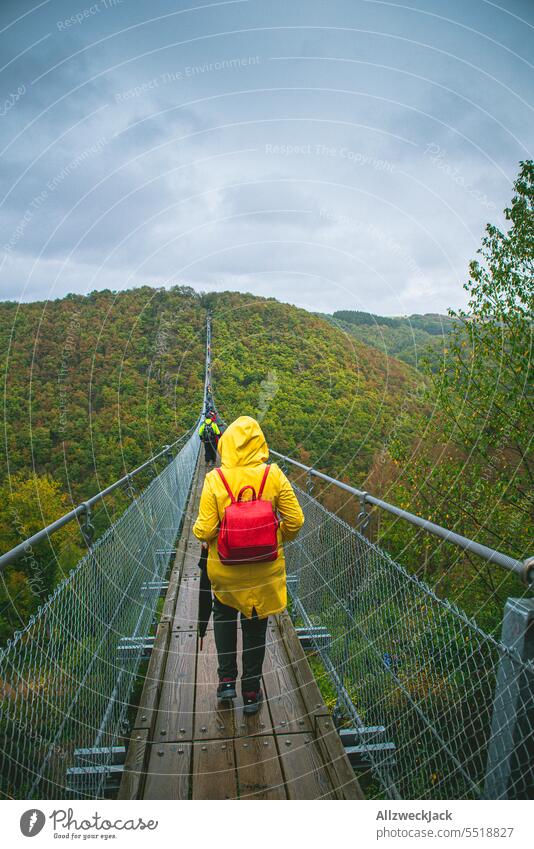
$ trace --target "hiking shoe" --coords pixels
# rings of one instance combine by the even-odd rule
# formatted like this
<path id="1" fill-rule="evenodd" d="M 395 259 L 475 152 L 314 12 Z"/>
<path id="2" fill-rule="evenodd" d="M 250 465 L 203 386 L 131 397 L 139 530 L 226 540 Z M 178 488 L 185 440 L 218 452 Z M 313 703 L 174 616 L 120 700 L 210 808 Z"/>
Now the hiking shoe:
<path id="1" fill-rule="evenodd" d="M 243 703 L 244 701 L 243 712 L 246 714 L 254 714 L 258 712 L 261 703 L 263 699 L 263 694 L 261 689 L 257 690 L 259 691 L 243 692 Z"/>
<path id="2" fill-rule="evenodd" d="M 227 678 L 223 678 L 220 682 L 217 689 L 217 700 L 225 700 L 232 699 L 236 698 L 236 686 L 235 679 Z"/>

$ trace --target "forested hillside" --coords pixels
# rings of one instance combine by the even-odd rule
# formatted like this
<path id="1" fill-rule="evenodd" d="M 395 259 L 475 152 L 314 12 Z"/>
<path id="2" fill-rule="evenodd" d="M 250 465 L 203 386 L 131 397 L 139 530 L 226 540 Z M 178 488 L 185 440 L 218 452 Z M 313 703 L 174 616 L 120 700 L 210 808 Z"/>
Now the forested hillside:
<path id="1" fill-rule="evenodd" d="M 232 293 L 205 297 L 213 311 L 214 382 L 217 402 L 227 420 L 245 412 L 260 419 L 272 447 L 344 479 L 361 482 L 366 476 L 375 454 L 387 444 L 401 410 L 414 413 L 417 407 L 421 380 L 414 370 L 397 360 L 390 358 L 339 331 L 323 319 L 277 301 Z"/>
<path id="2" fill-rule="evenodd" d="M 323 316 L 333 324 L 366 344 L 376 348 L 388 356 L 393 356 L 417 368 L 426 369 L 428 365 L 434 371 L 438 371 L 443 362 L 449 335 L 458 323 L 453 317 L 436 314 L 414 315 L 402 317 L 386 317 L 364 312 L 346 310 Z"/>
<path id="3" fill-rule="evenodd" d="M 411 409 L 421 382 L 409 367 L 341 334 L 323 320 L 297 308 L 268 299 L 233 293 L 203 296 L 187 288 L 155 289 L 147 287 L 118 293 L 107 291 L 30 304 L 0 303 L 2 368 L 5 378 L 5 448 L 1 457 L 0 478 L 32 472 L 51 476 L 76 500 L 86 497 L 134 467 L 192 425 L 200 409 L 203 387 L 206 308 L 213 311 L 213 351 L 217 398 L 230 416 L 249 411 L 260 417 L 274 446 L 308 457 L 341 474 L 366 473 L 378 445 L 382 445 L 400 408 Z"/>
<path id="4" fill-rule="evenodd" d="M 7 302 L 0 304 L 0 351 L 5 383 L 5 449 L 2 453 L 0 472 L 2 479 L 9 473 L 32 470 L 51 474 L 78 497 L 92 493 L 139 463 L 164 443 L 172 440 L 194 422 L 202 400 L 204 360 L 204 316 L 197 293 L 177 287 L 168 291 L 144 287 L 118 294 L 107 290 L 85 296 L 71 295 L 59 300 L 19 305 Z"/>
<path id="5" fill-rule="evenodd" d="M 204 381 L 205 314 L 198 293 L 178 287 L 168 290 L 145 287 L 117 294 L 110 291 L 94 292 L 87 296 L 70 295 L 60 300 L 19 305 L 7 302 L 0 304 L 0 352 L 4 382 L 3 448 L 0 464 L 0 525 L 1 551 L 6 551 L 132 469 L 193 425 L 200 411 Z M 73 522 L 53 537 L 53 548 L 46 542 L 3 573 L 0 588 L 0 639 L 5 639 L 34 611 L 83 552 L 79 529 Z M 94 515 L 97 533 L 109 524 L 109 514 L 123 510 L 128 496 L 117 491 Z"/>

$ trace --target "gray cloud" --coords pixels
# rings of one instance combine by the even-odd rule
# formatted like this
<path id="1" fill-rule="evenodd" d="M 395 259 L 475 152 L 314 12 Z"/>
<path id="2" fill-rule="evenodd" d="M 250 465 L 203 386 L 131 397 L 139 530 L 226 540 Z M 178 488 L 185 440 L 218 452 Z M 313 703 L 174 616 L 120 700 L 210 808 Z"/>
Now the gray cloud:
<path id="1" fill-rule="evenodd" d="M 39 8 L 0 35 L 8 66 L 0 75 L 0 148 L 8 147 L 0 160 L 1 296 L 26 300 L 94 289 L 183 282 L 204 290 L 236 289 L 278 297 L 316 311 L 350 307 L 391 314 L 444 309 L 464 303 L 462 285 L 488 219 L 502 224 L 501 210 L 510 200 L 512 181 L 532 137 L 531 78 L 528 64 L 528 28 L 505 10 L 533 21 L 531 4 L 510 0 L 501 11 L 483 0 L 467 6 L 458 0 L 447 5 L 447 15 L 459 25 L 421 12 L 438 12 L 440 4 L 425 0 L 420 12 L 393 5 L 307 2 L 304 28 L 301 4 L 247 2 L 185 13 L 186 4 L 156 0 L 148 6 L 136 0 L 106 7 L 61 30 L 57 23 L 73 15 L 72 4 L 62 1 Z M 21 14 L 24 4 L 3 3 L 0 29 Z"/>

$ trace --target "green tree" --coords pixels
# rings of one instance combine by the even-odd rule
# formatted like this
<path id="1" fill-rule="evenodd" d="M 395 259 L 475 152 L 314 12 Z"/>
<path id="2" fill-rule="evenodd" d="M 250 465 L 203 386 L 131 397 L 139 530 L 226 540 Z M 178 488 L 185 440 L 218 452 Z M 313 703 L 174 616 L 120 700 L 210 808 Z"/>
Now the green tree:
<path id="1" fill-rule="evenodd" d="M 389 484 L 389 497 L 426 517 L 522 560 L 532 553 L 534 467 L 532 453 L 532 341 L 534 293 L 533 261 L 534 233 L 534 167 L 532 161 L 522 162 L 511 205 L 504 213 L 510 227 L 504 232 L 488 223 L 479 258 L 470 264 L 470 277 L 464 288 L 469 292 L 468 309 L 449 312 L 457 321 L 450 336 L 446 360 L 437 374 L 431 375 L 432 384 L 420 418 L 415 420 L 418 437 L 409 441 L 399 438 L 391 443 L 390 458 L 396 469 Z M 521 586 L 496 565 L 491 567 L 434 541 L 400 524 L 386 521 L 382 525 L 383 542 L 413 567 L 427 569 L 444 592 L 487 623 L 499 621 L 505 596 L 511 592 L 522 593 Z"/>
<path id="2" fill-rule="evenodd" d="M 489 223 L 480 253 L 483 260 L 470 263 L 470 280 L 465 286 L 470 295 L 468 311 L 450 312 L 463 323 L 451 336 L 449 363 L 442 370 L 437 387 L 439 399 L 447 416 L 449 434 L 459 444 L 477 452 L 482 479 L 492 478 L 499 487 L 500 498 L 528 514 L 534 488 L 534 470 L 531 450 L 533 405 L 532 388 L 533 384 L 532 343 L 534 292 L 534 165 L 532 161 L 522 163 L 511 206 L 504 211 L 510 226 L 505 234 Z"/>
<path id="3" fill-rule="evenodd" d="M 4 640 L 24 624 L 41 603 L 49 596 L 59 579 L 69 571 L 83 552 L 81 547 L 76 523 L 71 523 L 58 531 L 50 540 L 34 547 L 25 555 L 1 573 L 0 592 L 0 639 Z M 9 550 L 52 522 L 71 509 L 68 497 L 62 491 L 59 483 L 47 475 L 43 476 L 18 474 L 13 476 L 0 487 L 0 535 L 4 552 Z"/>

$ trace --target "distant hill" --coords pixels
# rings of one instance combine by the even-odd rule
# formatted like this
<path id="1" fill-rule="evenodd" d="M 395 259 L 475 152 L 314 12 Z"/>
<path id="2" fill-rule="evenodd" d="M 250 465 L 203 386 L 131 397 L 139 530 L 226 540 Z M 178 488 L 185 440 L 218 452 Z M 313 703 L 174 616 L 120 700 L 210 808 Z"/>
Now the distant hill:
<path id="1" fill-rule="evenodd" d="M 349 337 L 323 318 L 275 300 L 228 292 L 205 297 L 213 311 L 214 382 L 217 402 L 228 420 L 245 412 L 260 418 L 272 447 L 289 453 L 337 475 L 349 475 L 353 481 L 363 482 L 376 451 L 387 441 L 401 408 L 406 412 L 416 406 L 414 390 L 419 378 L 410 367 L 396 359 L 389 359 L 376 349 Z"/>
<path id="2" fill-rule="evenodd" d="M 0 361 L 5 377 L 5 447 L 0 460 L 0 485 L 10 474 L 22 472 L 52 475 L 75 500 L 94 493 L 187 429 L 194 422 L 201 405 L 204 370 L 204 334 L 207 306 L 213 310 L 216 397 L 230 417 L 247 410 L 261 417 L 273 446 L 298 452 L 341 474 L 347 465 L 362 480 L 376 450 L 383 442 L 401 406 L 410 408 L 410 394 L 418 377 L 406 364 L 388 358 L 376 348 L 352 339 L 321 317 L 278 301 L 229 292 L 204 296 L 185 286 L 158 290 L 148 286 L 120 292 L 103 291 L 26 304 L 0 302 Z"/>
<path id="3" fill-rule="evenodd" d="M 89 496 L 137 465 L 166 443 L 171 441 L 193 424 L 200 408 L 204 376 L 204 340 L 205 312 L 200 305 L 200 296 L 190 288 L 176 287 L 169 290 L 142 287 L 117 293 L 107 290 L 49 301 L 24 304 L 0 302 L 0 363 L 5 381 L 4 434 L 0 468 L 0 480 L 17 472 L 51 474 L 76 499 Z"/>
<path id="4" fill-rule="evenodd" d="M 0 457 L 0 551 L 8 550 L 132 469 L 193 425 L 200 411 L 204 380 L 205 314 L 198 294 L 182 286 L 167 290 L 142 287 L 118 293 L 107 290 L 30 304 L 0 303 L 0 362 L 4 384 L 2 450 Z M 0 590 L 0 643 L 25 623 L 85 551 L 75 521 L 50 539 L 32 548 L 32 556 L 20 560 L 3 572 Z M 92 519 L 98 536 L 129 503 L 129 497 L 119 489 L 93 510 Z M 136 485 L 145 486 L 150 477 L 146 474 Z"/>
<path id="5" fill-rule="evenodd" d="M 431 313 L 422 315 L 416 314 L 404 317 L 386 317 L 359 311 L 337 311 L 330 315 L 322 316 L 328 321 L 366 344 L 376 348 L 388 356 L 395 357 L 419 369 L 424 359 L 428 360 L 432 370 L 436 371 L 442 363 L 447 340 L 456 320 L 444 315 Z"/>

